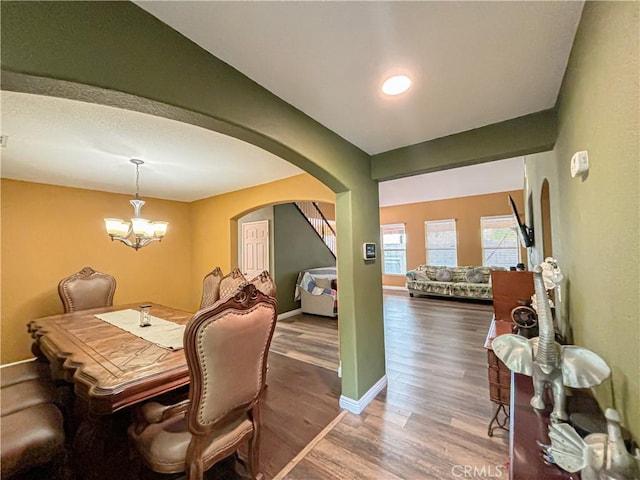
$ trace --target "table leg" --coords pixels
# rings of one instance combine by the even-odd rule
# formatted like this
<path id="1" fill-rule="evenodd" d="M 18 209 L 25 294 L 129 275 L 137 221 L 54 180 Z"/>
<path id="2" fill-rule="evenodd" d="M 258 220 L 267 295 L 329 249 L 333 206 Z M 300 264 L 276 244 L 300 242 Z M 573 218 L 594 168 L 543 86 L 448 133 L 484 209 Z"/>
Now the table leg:
<path id="1" fill-rule="evenodd" d="M 508 406 L 500 402 L 497 407 L 493 416 L 490 422 L 487 433 L 489 437 L 493 437 L 493 432 L 495 428 L 500 428 L 506 431 L 510 430 L 509 429 L 509 415 Z M 494 427 L 494 423 L 496 424 Z"/>
<path id="2" fill-rule="evenodd" d="M 73 440 L 73 453 L 75 470 L 78 480 L 109 480 L 114 479 L 125 480 L 137 478 L 135 472 L 130 463 L 128 441 L 126 431 L 131 421 L 129 412 L 125 410 L 111 415 L 97 415 L 87 412 L 81 420 Z"/>

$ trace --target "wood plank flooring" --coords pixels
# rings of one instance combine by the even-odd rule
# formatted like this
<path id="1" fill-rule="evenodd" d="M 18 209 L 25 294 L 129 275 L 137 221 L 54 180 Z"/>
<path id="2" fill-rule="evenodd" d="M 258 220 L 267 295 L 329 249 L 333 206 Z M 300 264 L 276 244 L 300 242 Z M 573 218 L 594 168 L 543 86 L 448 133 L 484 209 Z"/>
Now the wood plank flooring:
<path id="1" fill-rule="evenodd" d="M 261 469 L 266 479 L 271 479 L 327 425 L 341 412 L 338 403 L 340 392 L 340 380 L 335 372 L 271 352 L 269 356 L 270 369 L 268 375 L 268 383 L 262 408 Z"/>
<path id="2" fill-rule="evenodd" d="M 336 372 L 339 364 L 338 351 L 338 332 L 337 319 L 328 317 L 301 314 L 278 322 L 274 335 L 270 351 Z"/>
<path id="3" fill-rule="evenodd" d="M 488 397 L 486 354 L 483 345 L 493 309 L 489 305 L 472 303 L 409 297 L 407 293 L 384 291 L 385 334 L 388 386 L 359 416 L 339 409 L 340 381 L 336 373 L 338 362 L 338 325 L 335 319 L 305 315 L 300 315 L 278 323 L 269 358 L 268 386 L 263 407 L 263 422 L 261 466 L 265 479 L 318 480 L 340 479 L 389 480 L 398 479 L 435 480 L 460 478 L 464 465 L 483 470 L 485 478 L 508 478 L 504 465 L 508 455 L 508 434 L 498 429 L 492 439 L 485 433 L 494 408 Z M 118 470 L 118 475 L 100 471 L 96 478 L 118 478 L 125 480 L 140 478 L 141 471 L 126 461 L 128 448 L 125 431 L 130 421 L 126 412 L 121 412 L 121 424 L 114 422 L 111 453 L 105 451 L 105 462 Z M 220 463 L 205 474 L 207 480 L 237 480 L 232 459 Z M 184 479 L 184 475 L 161 476 L 147 475 L 147 478 Z M 49 478 L 38 475 L 27 479 Z M 119 458 L 114 466 L 110 459 Z"/>
<path id="4" fill-rule="evenodd" d="M 335 372 L 270 351 L 269 360 L 268 385 L 262 405 L 262 419 L 260 468 L 265 480 L 269 480 L 273 478 L 341 412 L 338 403 L 340 392 L 340 382 Z M 229 458 L 213 467 L 205 473 L 205 480 L 240 480 L 243 478 L 235 473 L 233 459 Z M 185 479 L 184 475 L 151 475 L 154 480 Z"/>
<path id="5" fill-rule="evenodd" d="M 492 315 L 492 307 L 486 304 L 409 297 L 407 293 L 384 291 L 385 334 L 388 386 L 359 416 L 349 413 L 284 477 L 289 480 L 334 479 L 459 479 L 466 465 L 488 477 L 507 478 L 505 463 L 508 457 L 508 433 L 498 430 L 493 438 L 487 437 L 487 429 L 494 407 L 489 400 L 485 351 L 483 345 Z"/>

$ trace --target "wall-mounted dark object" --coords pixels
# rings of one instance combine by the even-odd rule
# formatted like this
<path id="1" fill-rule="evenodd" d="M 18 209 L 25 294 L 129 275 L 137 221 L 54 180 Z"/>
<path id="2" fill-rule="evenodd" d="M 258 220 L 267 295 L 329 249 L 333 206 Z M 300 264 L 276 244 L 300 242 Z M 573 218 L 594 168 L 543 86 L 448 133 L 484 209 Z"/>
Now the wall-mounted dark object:
<path id="1" fill-rule="evenodd" d="M 534 232 L 533 227 L 529 227 L 521 221 L 521 220 L 514 201 L 512 197 L 509 194 L 509 203 L 512 211 L 512 215 L 514 219 L 517 224 L 520 238 L 522 245 L 526 248 L 534 246 Z"/>

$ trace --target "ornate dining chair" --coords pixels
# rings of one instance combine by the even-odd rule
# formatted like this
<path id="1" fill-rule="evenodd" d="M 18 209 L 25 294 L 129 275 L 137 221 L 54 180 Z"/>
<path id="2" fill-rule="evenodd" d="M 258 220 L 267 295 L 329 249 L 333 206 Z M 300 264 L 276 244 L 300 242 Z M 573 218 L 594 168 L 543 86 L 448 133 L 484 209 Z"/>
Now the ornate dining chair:
<path id="1" fill-rule="evenodd" d="M 220 286 L 223 275 L 222 271 L 218 266 L 214 270 L 206 275 L 203 280 L 203 288 L 200 309 L 203 309 L 212 305 L 220 298 Z"/>
<path id="2" fill-rule="evenodd" d="M 257 289 L 266 295 L 270 296 L 275 297 L 276 291 L 276 286 L 274 281 L 271 276 L 267 270 L 265 270 L 255 277 L 248 282 L 255 285 Z"/>
<path id="3" fill-rule="evenodd" d="M 147 467 L 156 472 L 166 474 L 186 471 L 189 480 L 202 479 L 204 472 L 248 442 L 247 469 L 252 478 L 259 478 L 260 403 L 265 384 L 267 356 L 276 323 L 276 300 L 261 293 L 253 284 L 245 284 L 236 295 L 198 312 L 190 320 L 184 333 L 184 347 L 190 376 L 189 399 L 174 405 L 165 406 L 155 402 L 149 402 L 134 412 L 134 422 L 128 429 L 129 436 Z"/>
<path id="4" fill-rule="evenodd" d="M 239 290 L 241 286 L 247 283 L 246 279 L 239 269 L 236 267 L 227 275 L 222 278 L 220 282 L 219 293 L 219 299 L 224 299 L 229 296 L 233 295 Z"/>
<path id="5" fill-rule="evenodd" d="M 114 277 L 108 274 L 99 272 L 87 266 L 78 272 L 71 275 L 61 280 L 58 286 L 58 292 L 63 304 L 65 313 L 94 308 L 112 306 L 116 285 L 116 281 Z"/>

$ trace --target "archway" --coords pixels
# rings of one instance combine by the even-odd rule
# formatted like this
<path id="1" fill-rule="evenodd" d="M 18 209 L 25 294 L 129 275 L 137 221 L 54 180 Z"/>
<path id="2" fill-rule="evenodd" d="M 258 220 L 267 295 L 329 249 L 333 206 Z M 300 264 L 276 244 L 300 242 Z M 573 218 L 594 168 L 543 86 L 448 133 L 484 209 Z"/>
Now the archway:
<path id="1" fill-rule="evenodd" d="M 362 243 L 379 240 L 378 188 L 371 178 L 370 157 L 360 150 L 258 85 L 225 63 L 214 57 L 130 2 L 3 2 L 2 9 L 3 70 L 3 89 L 103 104 L 158 115 L 196 125 L 238 138 L 260 147 L 296 165 L 318 179 L 336 193 L 340 262 L 341 348 L 343 364 L 343 396 L 356 402 L 354 409 L 360 409 L 359 401 L 386 384 L 382 311 L 381 269 L 379 261 L 365 263 L 361 257 Z M 197 268 L 192 268 L 194 278 L 201 279 Z M 191 263 L 198 265 L 198 257 L 194 256 Z"/>

